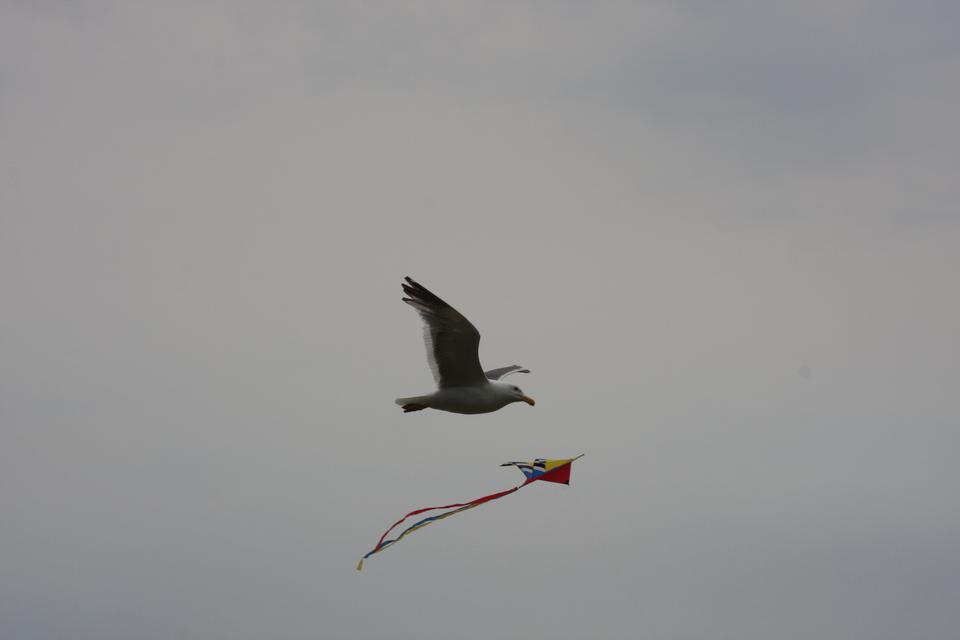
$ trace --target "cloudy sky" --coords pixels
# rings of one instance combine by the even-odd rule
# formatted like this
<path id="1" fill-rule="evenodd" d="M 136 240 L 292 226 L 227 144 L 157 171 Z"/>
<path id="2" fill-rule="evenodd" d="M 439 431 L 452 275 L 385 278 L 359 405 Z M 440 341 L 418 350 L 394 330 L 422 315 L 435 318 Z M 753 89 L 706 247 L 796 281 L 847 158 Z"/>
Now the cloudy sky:
<path id="1" fill-rule="evenodd" d="M 0 636 L 17 640 L 581 638 L 663 640 L 942 640 L 960 627 L 960 464 L 960 250 L 960 82 L 959 4 L 945 1 L 663 2 L 87 2 L 3 0 L 0 11 Z M 512 405 L 493 415 L 402 414 L 391 400 L 432 389 L 416 315 L 398 300 L 402 275 L 415 276 L 472 319 L 484 335 L 481 360 L 491 367 L 519 362 L 534 372 L 517 380 L 538 406 Z M 521 477 L 501 461 L 579 455 L 571 486 L 541 485 L 428 528 L 353 571 L 386 526 L 409 509 L 477 497 L 515 485 Z"/>

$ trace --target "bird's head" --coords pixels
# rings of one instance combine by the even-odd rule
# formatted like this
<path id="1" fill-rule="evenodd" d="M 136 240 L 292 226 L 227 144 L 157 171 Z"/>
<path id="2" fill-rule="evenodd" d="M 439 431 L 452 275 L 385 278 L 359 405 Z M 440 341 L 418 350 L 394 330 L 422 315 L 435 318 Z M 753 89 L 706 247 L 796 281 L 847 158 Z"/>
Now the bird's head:
<path id="1" fill-rule="evenodd" d="M 535 406 L 535 400 L 529 396 L 525 395 L 521 389 L 515 385 L 502 382 L 496 382 L 495 384 L 500 387 L 504 394 L 509 398 L 509 402 L 525 402 L 531 406 Z"/>

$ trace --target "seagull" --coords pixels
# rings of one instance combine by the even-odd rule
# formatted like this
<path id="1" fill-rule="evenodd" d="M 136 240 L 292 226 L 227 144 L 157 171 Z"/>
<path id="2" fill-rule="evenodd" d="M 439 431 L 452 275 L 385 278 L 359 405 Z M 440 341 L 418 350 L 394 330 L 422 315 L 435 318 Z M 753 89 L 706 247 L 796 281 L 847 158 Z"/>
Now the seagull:
<path id="1" fill-rule="evenodd" d="M 424 336 L 428 360 L 439 390 L 429 394 L 395 399 L 405 413 L 429 408 L 461 414 L 475 414 L 493 412 L 513 402 L 524 402 L 533 406 L 535 401 L 523 393 L 519 387 L 502 381 L 505 377 L 514 373 L 529 373 L 529 369 L 516 365 L 497 368 L 484 372 L 478 359 L 479 332 L 469 320 L 433 293 L 409 277 L 402 286 L 406 296 L 402 300 L 416 309 L 425 323 Z"/>

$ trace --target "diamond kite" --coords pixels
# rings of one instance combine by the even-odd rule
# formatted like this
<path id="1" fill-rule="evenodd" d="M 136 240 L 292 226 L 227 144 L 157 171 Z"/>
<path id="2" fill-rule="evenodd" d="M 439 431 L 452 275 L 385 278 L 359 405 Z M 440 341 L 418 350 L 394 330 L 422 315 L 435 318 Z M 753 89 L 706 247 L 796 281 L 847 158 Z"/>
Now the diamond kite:
<path id="1" fill-rule="evenodd" d="M 362 570 L 365 559 L 398 542 L 407 535 L 434 522 L 508 495 L 536 481 L 544 481 L 569 485 L 572 462 L 584 456 L 582 454 L 572 459 L 545 459 L 539 458 L 531 462 L 506 462 L 500 466 L 516 466 L 526 477 L 525 482 L 508 490 L 492 494 L 467 502 L 417 509 L 407 514 L 391 526 L 381 537 L 376 546 L 361 559 L 356 567 L 358 571 Z M 443 511 L 442 513 L 424 518 L 409 526 L 393 539 L 386 538 L 397 527 L 413 516 L 431 511 Z"/>

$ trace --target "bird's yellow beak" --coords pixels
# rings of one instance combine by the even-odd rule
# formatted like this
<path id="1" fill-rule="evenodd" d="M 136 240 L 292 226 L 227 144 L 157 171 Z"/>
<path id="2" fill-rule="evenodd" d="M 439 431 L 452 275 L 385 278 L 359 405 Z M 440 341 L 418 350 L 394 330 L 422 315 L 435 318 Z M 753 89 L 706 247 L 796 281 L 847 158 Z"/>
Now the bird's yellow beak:
<path id="1" fill-rule="evenodd" d="M 536 404 L 534 399 L 528 396 L 524 395 L 523 395 L 521 399 L 526 403 L 531 406 L 533 406 Z"/>

